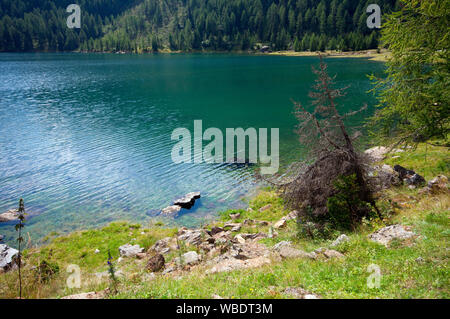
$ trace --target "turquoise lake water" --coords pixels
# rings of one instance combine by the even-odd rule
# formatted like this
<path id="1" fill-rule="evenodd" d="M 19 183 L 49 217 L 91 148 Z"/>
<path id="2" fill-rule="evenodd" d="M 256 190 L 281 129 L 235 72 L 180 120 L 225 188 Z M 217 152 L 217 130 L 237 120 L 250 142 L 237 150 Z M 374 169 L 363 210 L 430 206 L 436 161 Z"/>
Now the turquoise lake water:
<path id="1" fill-rule="evenodd" d="M 295 121 L 291 99 L 308 104 L 308 92 L 314 80 L 310 66 L 318 64 L 318 59 L 313 57 L 258 56 L 217 54 L 135 55 L 91 54 L 0 54 L 0 213 L 18 206 L 19 198 L 24 198 L 27 211 L 31 214 L 25 229 L 35 241 L 54 231 L 60 234 L 82 228 L 95 227 L 116 220 L 128 220 L 145 224 L 162 208 L 171 204 L 174 199 L 192 191 L 201 191 L 202 197 L 191 210 L 182 212 L 181 216 L 166 223 L 195 226 L 214 218 L 218 212 L 230 208 L 247 207 L 243 199 L 257 186 L 251 168 L 208 164 L 173 164 L 171 157 L 172 146 L 171 133 L 177 126 L 192 129 L 194 120 L 202 120 L 205 128 L 280 128 L 280 160 L 283 165 L 301 157 L 301 149 L 293 132 Z M 373 112 L 374 98 L 367 91 L 371 88 L 367 73 L 381 74 L 384 64 L 360 59 L 326 59 L 331 74 L 337 74 L 337 84 L 342 87 L 350 85 L 345 98 L 341 99 L 342 111 L 359 108 L 363 103 L 369 104 L 369 110 L 352 121 L 350 125 L 360 125 L 365 117 Z M 10 243 L 15 234 L 13 224 L 0 224 L 0 232 Z"/>

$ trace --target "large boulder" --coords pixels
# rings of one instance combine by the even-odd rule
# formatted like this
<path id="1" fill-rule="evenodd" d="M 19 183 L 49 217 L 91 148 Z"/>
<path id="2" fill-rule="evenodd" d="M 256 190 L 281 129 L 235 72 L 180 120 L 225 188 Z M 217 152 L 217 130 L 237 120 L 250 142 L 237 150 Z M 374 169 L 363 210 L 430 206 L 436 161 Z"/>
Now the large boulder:
<path id="1" fill-rule="evenodd" d="M 6 272 L 16 267 L 17 265 L 17 261 L 16 257 L 18 256 L 19 251 L 4 244 L 0 244 L 0 270 L 4 272 Z"/>
<path id="2" fill-rule="evenodd" d="M 144 252 L 144 248 L 142 248 L 138 245 L 134 245 L 126 244 L 127 245 L 120 246 L 119 249 L 119 253 L 121 257 L 135 257 L 139 254 Z"/>
<path id="3" fill-rule="evenodd" d="M 152 272 L 156 272 L 161 270 L 164 266 L 165 262 L 164 256 L 161 254 L 156 254 L 156 255 L 150 258 L 147 263 L 146 268 Z"/>
<path id="4" fill-rule="evenodd" d="M 172 248 L 171 245 L 172 240 L 173 242 L 173 238 L 169 237 L 167 237 L 157 241 L 150 249 L 152 251 L 157 252 L 155 253 L 165 254 L 169 253 Z"/>
<path id="5" fill-rule="evenodd" d="M 388 152 L 389 151 L 388 148 L 382 146 L 378 146 L 369 149 L 364 152 L 372 161 L 377 162 L 383 160 Z"/>
<path id="6" fill-rule="evenodd" d="M 398 224 L 397 225 L 393 225 L 382 228 L 372 234 L 370 234 L 368 238 L 383 245 L 388 246 L 391 241 L 395 239 L 399 239 L 402 240 L 414 237 L 417 235 L 406 227 Z"/>
<path id="7" fill-rule="evenodd" d="M 425 192 L 428 192 L 433 194 L 444 193 L 449 191 L 448 182 L 448 178 L 444 175 L 438 175 L 438 176 L 429 181 L 427 185 L 424 189 Z"/>
<path id="8" fill-rule="evenodd" d="M 285 245 L 278 249 L 278 251 L 281 257 L 285 259 L 298 258 L 303 258 L 314 259 L 316 258 L 315 254 L 311 253 L 308 253 L 299 249 L 297 249 L 288 245 Z"/>
<path id="9" fill-rule="evenodd" d="M 191 192 L 180 198 L 174 201 L 174 205 L 175 205 L 179 206 L 183 208 L 190 209 L 195 203 L 196 199 L 200 198 L 201 197 L 200 192 Z"/>
<path id="10" fill-rule="evenodd" d="M 394 170 L 398 173 L 400 180 L 402 180 L 406 182 L 406 184 L 416 186 L 425 184 L 426 182 L 424 178 L 412 170 L 407 169 L 399 165 L 394 165 Z"/>

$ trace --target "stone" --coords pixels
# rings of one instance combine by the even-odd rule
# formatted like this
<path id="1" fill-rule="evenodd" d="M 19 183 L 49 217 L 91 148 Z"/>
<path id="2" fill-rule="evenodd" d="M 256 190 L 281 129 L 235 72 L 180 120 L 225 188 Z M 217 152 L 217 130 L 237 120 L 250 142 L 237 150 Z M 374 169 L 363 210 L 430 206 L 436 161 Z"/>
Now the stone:
<path id="1" fill-rule="evenodd" d="M 228 229 L 232 231 L 230 232 L 236 232 L 240 231 L 241 227 L 241 224 L 239 223 L 228 223 L 223 226 L 224 231 L 225 230 L 229 230 Z"/>
<path id="2" fill-rule="evenodd" d="M 420 175 L 416 173 L 409 177 L 408 177 L 405 179 L 408 185 L 413 186 L 422 185 L 426 183 L 426 180 Z"/>
<path id="3" fill-rule="evenodd" d="M 346 257 L 343 254 L 335 250 L 332 250 L 326 249 L 323 253 L 324 256 L 329 259 L 336 258 L 341 258 Z"/>
<path id="4" fill-rule="evenodd" d="M 149 259 L 145 268 L 152 272 L 157 272 L 164 268 L 165 262 L 164 256 L 161 254 L 157 254 L 149 258 Z"/>
<path id="5" fill-rule="evenodd" d="M 182 207 L 177 205 L 171 205 L 161 210 L 161 215 L 165 216 L 166 217 L 174 217 L 178 216 L 179 213 Z"/>
<path id="6" fill-rule="evenodd" d="M 433 193 L 448 192 L 448 178 L 444 175 L 439 175 L 437 176 L 428 182 L 427 187 L 428 187 L 430 192 Z"/>
<path id="7" fill-rule="evenodd" d="M 291 220 L 296 220 L 299 216 L 299 212 L 295 210 L 294 210 L 284 217 L 286 221 Z"/>
<path id="8" fill-rule="evenodd" d="M 276 222 L 273 227 L 273 228 L 278 229 L 284 228 L 285 227 L 287 223 L 285 218 L 280 219 L 278 222 Z"/>
<path id="9" fill-rule="evenodd" d="M 171 266 L 167 267 L 162 273 L 162 275 L 165 275 L 170 273 L 174 271 L 175 271 L 175 267 Z"/>
<path id="10" fill-rule="evenodd" d="M 136 258 L 139 259 L 143 259 L 147 257 L 147 254 L 145 253 L 138 253 L 137 255 L 136 253 Z"/>
<path id="11" fill-rule="evenodd" d="M 400 165 L 395 165 L 394 168 L 394 172 L 395 170 L 398 174 L 400 179 L 402 180 L 409 176 L 413 176 L 415 173 L 414 171 L 410 170 L 409 170 L 405 168 Z"/>
<path id="12" fill-rule="evenodd" d="M 176 205 L 186 209 L 190 209 L 195 203 L 195 200 L 201 197 L 200 192 L 190 192 L 181 198 L 174 201 L 174 205 Z"/>
<path id="13" fill-rule="evenodd" d="M 420 257 L 419 257 L 414 260 L 418 263 L 424 263 L 425 262 L 424 258 Z"/>
<path id="14" fill-rule="evenodd" d="M 320 297 L 319 296 L 306 291 L 302 288 L 296 287 L 287 287 L 283 292 L 284 294 L 289 295 L 297 299 L 320 299 Z"/>
<path id="15" fill-rule="evenodd" d="M 240 233 L 241 237 L 246 240 L 257 240 L 263 238 L 267 238 L 268 236 L 266 234 L 262 233 L 255 233 L 251 234 L 245 233 Z"/>
<path id="16" fill-rule="evenodd" d="M 18 212 L 16 209 L 10 209 L 12 210 L 8 210 L 8 211 L 1 214 L 0 215 L 0 222 L 7 222 L 14 221 L 18 220 L 19 213 Z"/>
<path id="17" fill-rule="evenodd" d="M 304 258 L 315 259 L 314 255 L 292 247 L 287 245 L 284 245 L 278 249 L 278 251 L 281 257 L 285 259 L 296 258 Z"/>
<path id="18" fill-rule="evenodd" d="M 259 211 L 259 212 L 263 212 L 271 208 L 272 206 L 273 205 L 269 204 L 267 205 L 266 205 L 260 208 Z"/>
<path id="19" fill-rule="evenodd" d="M 273 250 L 279 251 L 282 247 L 288 247 L 292 246 L 292 243 L 289 241 L 282 241 L 278 243 L 273 246 Z"/>
<path id="20" fill-rule="evenodd" d="M 241 214 L 240 213 L 237 213 L 233 214 L 229 214 L 229 217 L 233 220 L 239 219 L 241 216 Z"/>
<path id="21" fill-rule="evenodd" d="M 376 179 L 378 180 L 377 184 L 381 186 L 381 189 L 386 189 L 391 187 L 392 186 L 398 186 L 402 184 L 402 180 L 399 177 L 399 173 L 397 172 L 389 165 L 384 164 L 380 168 L 379 166 L 375 166 L 374 168 L 376 172 Z"/>
<path id="22" fill-rule="evenodd" d="M 388 154 L 388 149 L 385 147 L 381 146 L 377 146 L 369 149 L 364 152 L 372 161 L 377 162 L 381 161 L 381 160 L 385 159 L 387 152 Z"/>
<path id="23" fill-rule="evenodd" d="M 121 257 L 136 257 L 137 254 L 142 253 L 144 252 L 144 248 L 142 248 L 138 245 L 134 245 L 126 244 L 127 245 L 120 246 L 119 249 L 119 253 Z"/>
<path id="24" fill-rule="evenodd" d="M 371 240 L 386 246 L 387 247 L 392 240 L 397 239 L 402 239 L 400 240 L 411 238 L 417 235 L 406 227 L 398 224 L 382 228 L 372 234 L 368 236 Z"/>
<path id="25" fill-rule="evenodd" d="M 0 242 L 3 241 L 4 237 L 3 235 L 0 235 Z"/>
<path id="26" fill-rule="evenodd" d="M 237 242 L 241 244 L 244 244 L 246 242 L 244 238 L 240 235 L 239 234 L 234 237 Z"/>
<path id="27" fill-rule="evenodd" d="M 225 299 L 219 295 L 215 294 L 213 294 L 212 297 L 212 299 Z"/>
<path id="28" fill-rule="evenodd" d="M 16 261 L 16 257 L 18 256 L 19 251 L 4 244 L 0 244 L 0 269 L 4 272 L 6 272 L 16 267 L 17 265 Z"/>
<path id="29" fill-rule="evenodd" d="M 330 246 L 331 247 L 335 247 L 340 245 L 341 243 L 349 241 L 349 237 L 347 235 L 343 234 L 341 235 L 334 241 L 333 242 Z"/>
<path id="30" fill-rule="evenodd" d="M 150 248 L 151 251 L 162 254 L 166 254 L 170 252 L 169 242 L 170 243 L 172 239 L 171 237 L 167 237 L 160 240 L 156 241 L 154 245 Z"/>
<path id="31" fill-rule="evenodd" d="M 186 230 L 179 237 L 178 235 L 178 240 L 184 241 L 184 242 L 188 244 L 197 246 L 201 244 L 202 240 L 202 236 L 203 232 L 202 230 Z"/>
<path id="32" fill-rule="evenodd" d="M 227 272 L 235 270 L 260 267 L 271 263 L 271 260 L 267 257 L 262 256 L 254 258 L 245 260 L 243 260 L 232 258 L 223 260 L 218 263 L 205 272 L 208 274 L 222 272 Z"/>
<path id="33" fill-rule="evenodd" d="M 220 227 L 212 227 L 211 232 L 210 230 L 210 235 L 213 236 L 224 231 L 224 229 Z"/>
<path id="34" fill-rule="evenodd" d="M 105 294 L 106 295 L 104 291 L 100 291 L 102 292 L 91 292 L 76 294 L 63 297 L 60 299 L 101 299 L 105 298 Z"/>
<path id="35" fill-rule="evenodd" d="M 179 264 L 186 265 L 192 265 L 196 264 L 201 260 L 201 256 L 197 254 L 198 253 L 194 251 L 190 251 L 182 255 L 181 259 L 181 263 L 180 261 L 180 257 L 175 258 L 175 263 L 181 265 Z"/>

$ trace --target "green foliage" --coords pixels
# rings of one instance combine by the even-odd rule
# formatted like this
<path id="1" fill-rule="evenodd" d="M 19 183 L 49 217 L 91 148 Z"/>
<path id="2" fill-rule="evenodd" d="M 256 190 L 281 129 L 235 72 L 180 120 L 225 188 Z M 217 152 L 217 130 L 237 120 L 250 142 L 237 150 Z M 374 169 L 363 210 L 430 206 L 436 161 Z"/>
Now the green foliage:
<path id="1" fill-rule="evenodd" d="M 355 174 L 345 176 L 341 176 L 335 180 L 333 184 L 337 192 L 334 196 L 329 197 L 327 203 L 329 221 L 332 223 L 333 228 L 343 230 L 353 230 L 362 217 L 370 216 L 371 210 L 370 205 L 366 202 L 362 201 L 359 196 L 360 188 L 356 180 Z"/>
<path id="2" fill-rule="evenodd" d="M 179 0 L 83 0 L 77 1 L 82 10 L 81 29 L 67 29 L 66 24 L 67 14 L 64 9 L 70 2 L 66 0 L 43 0 L 35 2 L 20 0 L 3 0 L 0 4 L 0 51 L 108 51 L 112 52 L 121 50 L 139 53 L 155 51 L 165 48 L 184 51 L 197 50 L 247 50 L 262 43 L 270 45 L 272 49 L 281 50 L 291 49 L 316 51 L 325 49 L 354 50 L 372 49 L 377 47 L 378 41 L 377 31 L 368 29 L 365 24 L 367 14 L 365 10 L 370 1 L 350 1 L 324 0 L 320 1 L 250 0 L 183 1 Z M 378 0 L 384 13 L 393 9 L 393 0 Z"/>
<path id="3" fill-rule="evenodd" d="M 41 283 L 48 283 L 52 277 L 53 277 L 59 273 L 60 269 L 59 265 L 57 263 L 53 263 L 45 260 L 42 260 L 38 266 L 37 269 L 37 275 Z"/>
<path id="4" fill-rule="evenodd" d="M 382 42 L 392 52 L 392 56 L 387 63 L 387 77 L 383 79 L 372 78 L 376 84 L 374 91 L 378 96 L 381 108 L 371 121 L 376 136 L 380 138 L 394 137 L 397 142 L 413 143 L 428 140 L 435 137 L 447 139 L 450 127 L 450 97 L 448 88 L 450 84 L 449 51 L 450 43 L 450 31 L 448 27 L 450 19 L 450 2 L 446 0 L 427 1 L 413 0 L 402 0 L 403 6 L 401 10 L 390 15 L 382 29 Z"/>

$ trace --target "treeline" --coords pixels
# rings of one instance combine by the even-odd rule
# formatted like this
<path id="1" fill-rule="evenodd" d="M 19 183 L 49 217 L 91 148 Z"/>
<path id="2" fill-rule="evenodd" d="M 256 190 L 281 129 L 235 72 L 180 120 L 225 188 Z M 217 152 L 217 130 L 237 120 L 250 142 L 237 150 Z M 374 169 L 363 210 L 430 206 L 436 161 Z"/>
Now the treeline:
<path id="1" fill-rule="evenodd" d="M 143 0 L 125 1 L 89 0 L 77 1 L 82 9 L 81 29 L 67 29 L 65 7 L 76 0 L 47 1 L 5 0 L 0 3 L 0 51 L 62 51 L 71 50 L 94 51 L 126 51 L 137 52 L 156 51 L 164 48 L 183 51 L 198 50 L 250 50 L 262 45 L 268 45 L 274 50 L 293 49 L 297 51 L 338 50 L 357 50 L 372 49 L 378 47 L 378 32 L 367 27 L 366 22 L 368 15 L 365 10 L 369 4 L 376 3 L 380 5 L 383 14 L 399 8 L 396 0 L 198 0 Z"/>

